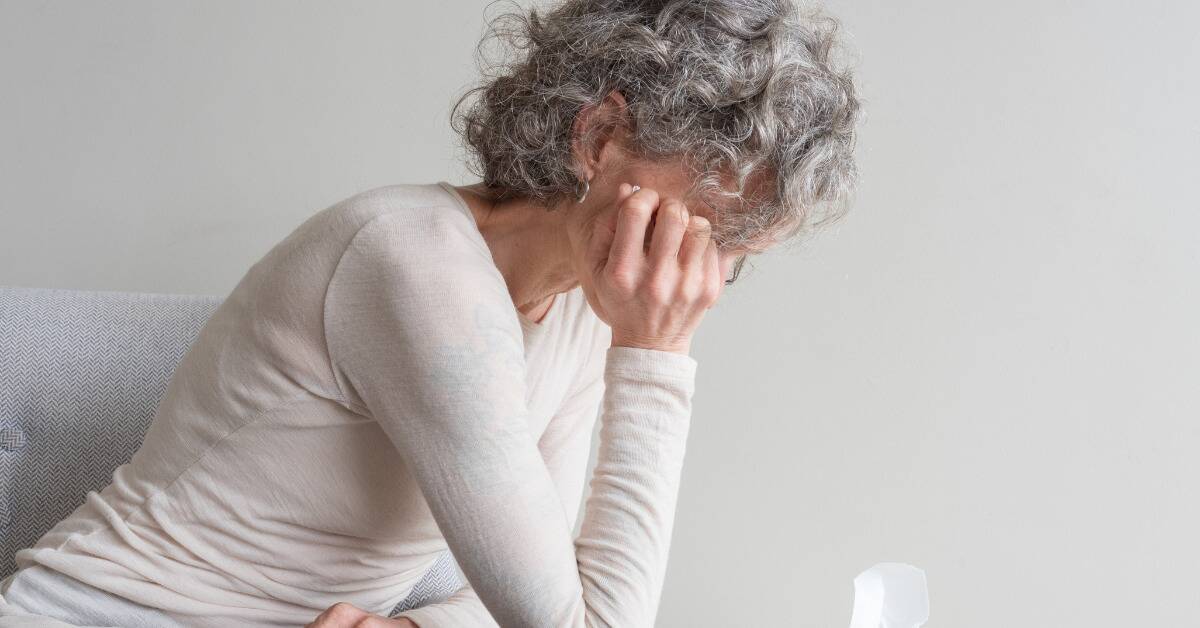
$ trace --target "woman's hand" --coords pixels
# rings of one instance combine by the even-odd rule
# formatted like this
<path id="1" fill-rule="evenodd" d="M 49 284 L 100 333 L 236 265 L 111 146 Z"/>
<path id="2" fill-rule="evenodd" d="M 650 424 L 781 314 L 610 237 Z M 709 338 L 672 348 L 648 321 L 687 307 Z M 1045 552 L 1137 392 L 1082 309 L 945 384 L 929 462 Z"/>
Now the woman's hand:
<path id="1" fill-rule="evenodd" d="M 416 623 L 406 618 L 389 618 L 369 613 L 346 602 L 338 602 L 323 612 L 303 628 L 420 628 Z"/>
<path id="2" fill-rule="evenodd" d="M 655 190 L 644 188 L 635 191 L 629 184 L 621 184 L 616 203 L 596 220 L 586 254 L 586 263 L 595 312 L 612 328 L 612 345 L 647 348 L 688 354 L 692 336 L 706 311 L 720 295 L 723 282 L 715 243 L 711 238 L 711 224 L 701 216 L 689 216 L 684 203 L 676 198 L 661 199 Z M 653 233 L 646 237 L 653 217 Z"/>

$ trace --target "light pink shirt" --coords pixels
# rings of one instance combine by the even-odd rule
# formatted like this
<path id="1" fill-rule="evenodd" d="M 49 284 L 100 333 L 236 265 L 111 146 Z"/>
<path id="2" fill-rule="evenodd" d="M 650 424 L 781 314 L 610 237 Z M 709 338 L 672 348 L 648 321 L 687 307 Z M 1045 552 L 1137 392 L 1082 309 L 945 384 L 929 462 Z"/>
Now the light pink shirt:
<path id="1" fill-rule="evenodd" d="M 41 564 L 195 626 L 298 626 L 340 600 L 383 615 L 407 595 L 447 544 L 470 583 L 448 601 L 402 613 L 424 628 L 447 626 L 651 626 L 656 615 L 667 561 L 697 364 L 689 355 L 609 345 L 611 331 L 593 313 L 579 288 L 558 295 L 539 324 L 518 313 L 471 212 L 449 183 L 375 187 L 315 213 L 254 264 L 206 324 L 173 377 L 141 448 L 108 485 L 16 558 L 18 566 Z M 596 413 L 602 421 L 600 450 L 578 537 L 573 537 Z"/>

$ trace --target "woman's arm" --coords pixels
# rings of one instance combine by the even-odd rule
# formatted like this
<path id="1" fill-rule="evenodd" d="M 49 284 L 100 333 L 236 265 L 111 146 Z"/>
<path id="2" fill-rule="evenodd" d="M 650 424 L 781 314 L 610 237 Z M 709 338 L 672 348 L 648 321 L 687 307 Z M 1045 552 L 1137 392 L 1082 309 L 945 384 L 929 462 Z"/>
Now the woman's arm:
<path id="1" fill-rule="evenodd" d="M 566 515 L 568 529 L 574 530 L 582 496 L 590 450 L 591 438 L 604 387 L 603 379 L 596 367 L 603 368 L 603 364 L 585 364 L 583 382 L 563 402 L 538 441 L 538 448 L 553 479 Z M 418 628 L 433 628 L 457 626 L 484 628 L 497 625 L 468 582 L 446 600 L 399 613 L 394 617 L 412 620 Z"/>
<path id="2" fill-rule="evenodd" d="M 572 538 L 568 515 L 530 429 L 526 402 L 523 336 L 505 284 L 485 245 L 463 214 L 440 208 L 403 210 L 381 215 L 364 226 L 348 247 L 327 292 L 326 329 L 333 371 L 347 403 L 368 411 L 395 444 L 467 578 L 491 615 L 504 626 L 652 626 L 664 576 L 690 413 L 696 361 L 684 353 L 617 345 L 606 350 L 600 453 L 578 540 Z"/>

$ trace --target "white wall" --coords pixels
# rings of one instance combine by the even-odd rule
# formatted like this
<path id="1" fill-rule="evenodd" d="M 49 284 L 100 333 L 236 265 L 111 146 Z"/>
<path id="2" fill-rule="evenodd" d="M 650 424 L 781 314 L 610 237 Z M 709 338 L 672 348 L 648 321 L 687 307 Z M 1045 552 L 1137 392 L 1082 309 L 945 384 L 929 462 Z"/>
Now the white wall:
<path id="1" fill-rule="evenodd" d="M 1187 2 L 893 2 L 836 0 L 829 5 L 853 35 L 868 112 L 859 149 L 864 179 L 856 208 L 839 226 L 805 248 L 765 258 L 710 312 L 693 348 L 702 367 L 660 626 L 839 626 L 848 624 L 853 575 L 876 561 L 908 561 L 928 571 L 934 628 L 1184 626 L 1197 622 L 1198 505 L 1200 258 L 1199 5 Z M 486 3 L 123 2 L 0 2 L 0 285 L 224 294 L 270 246 L 310 214 L 359 190 L 394 182 L 468 181 L 445 116 L 454 97 L 475 75 L 472 58 Z"/>

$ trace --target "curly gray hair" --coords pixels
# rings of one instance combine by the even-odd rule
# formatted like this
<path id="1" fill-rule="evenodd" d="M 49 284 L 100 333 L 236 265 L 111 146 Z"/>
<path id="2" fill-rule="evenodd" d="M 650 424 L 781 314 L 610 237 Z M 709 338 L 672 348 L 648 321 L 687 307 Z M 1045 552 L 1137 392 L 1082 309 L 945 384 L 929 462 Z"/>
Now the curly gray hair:
<path id="1" fill-rule="evenodd" d="M 627 100 L 633 156 L 643 159 L 681 158 L 695 176 L 691 192 L 732 199 L 738 208 L 714 215 L 713 236 L 722 250 L 756 247 L 810 232 L 843 216 L 859 176 L 853 155 L 860 104 L 850 71 L 834 65 L 839 21 L 815 8 L 804 9 L 788 0 L 564 0 L 542 15 L 536 8 L 505 13 L 494 19 L 476 50 L 477 61 L 487 62 L 483 50 L 491 35 L 525 53 L 499 63 L 496 72 L 483 67 L 484 80 L 457 99 L 450 120 L 470 152 L 469 167 L 499 199 L 523 196 L 549 208 L 574 194 L 579 176 L 571 145 L 574 121 L 582 109 L 600 103 L 611 90 L 619 90 Z M 765 192 L 748 199 L 747 180 L 762 177 Z M 731 192 L 721 182 L 726 176 L 735 184 Z"/>

